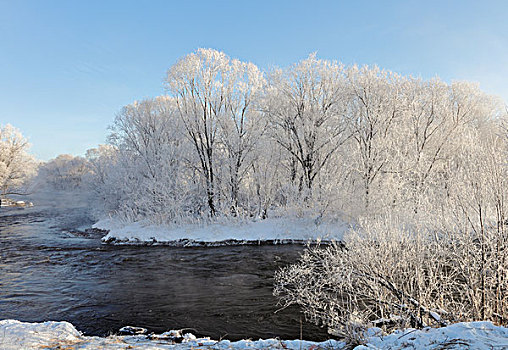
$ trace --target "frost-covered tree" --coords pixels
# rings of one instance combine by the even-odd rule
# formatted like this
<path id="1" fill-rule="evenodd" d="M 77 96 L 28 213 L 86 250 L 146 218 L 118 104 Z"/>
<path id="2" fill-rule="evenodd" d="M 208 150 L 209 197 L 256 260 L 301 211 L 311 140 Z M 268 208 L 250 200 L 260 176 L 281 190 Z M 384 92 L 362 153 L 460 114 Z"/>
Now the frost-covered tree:
<path id="1" fill-rule="evenodd" d="M 170 68 L 167 75 L 166 84 L 169 93 L 174 97 L 185 132 L 194 149 L 199 171 L 205 182 L 209 212 L 212 217 L 217 213 L 218 190 L 217 183 L 226 181 L 230 190 L 231 210 L 236 213 L 238 206 L 238 195 L 240 183 L 249 162 L 252 162 L 252 152 L 263 130 L 262 123 L 258 119 L 258 113 L 253 109 L 254 101 L 263 83 L 263 76 L 253 64 L 231 59 L 223 53 L 212 49 L 199 49 L 194 53 L 187 55 Z M 219 168 L 226 161 L 228 179 L 217 179 Z"/>
<path id="2" fill-rule="evenodd" d="M 91 173 L 93 174 L 94 180 L 97 184 L 104 184 L 107 180 L 108 175 L 112 170 L 111 166 L 114 166 L 116 162 L 117 148 L 109 144 L 100 144 L 97 148 L 87 149 L 85 157 L 89 164 Z"/>
<path id="3" fill-rule="evenodd" d="M 86 157 L 89 167 L 89 173 L 85 178 L 86 186 L 93 194 L 90 199 L 94 204 L 95 214 L 99 216 L 105 213 L 110 213 L 118 209 L 122 199 L 121 195 L 122 191 L 122 186 L 118 174 L 122 174 L 118 162 L 118 149 L 112 145 L 104 144 L 86 151 Z"/>
<path id="4" fill-rule="evenodd" d="M 498 104 L 490 97 L 481 92 L 477 85 L 465 82 L 455 83 L 448 85 L 437 79 L 426 82 L 419 79 L 407 79 L 404 85 L 404 99 L 403 120 L 397 131 L 401 139 L 396 156 L 400 159 L 398 173 L 401 182 L 400 187 L 404 189 L 405 199 L 416 213 L 419 207 L 426 206 L 426 210 L 430 210 L 429 198 L 434 204 L 445 199 L 441 194 L 449 193 L 448 172 L 454 171 L 448 166 L 466 139 L 465 135 L 472 129 L 484 128 L 498 113 Z"/>
<path id="5" fill-rule="evenodd" d="M 184 165 L 186 159 L 185 142 L 174 99 L 164 96 L 153 99 L 148 99 L 125 106 L 115 119 L 110 138 L 118 151 L 114 158 L 116 175 L 107 181 L 113 186 L 118 186 L 118 192 L 120 196 L 119 210 L 125 215 L 133 219 L 148 218 L 160 223 L 170 221 L 181 214 L 184 209 L 193 206 L 192 201 L 187 198 L 187 185 L 190 180 L 190 175 Z"/>
<path id="6" fill-rule="evenodd" d="M 308 193 L 303 198 L 310 196 L 316 179 L 340 146 L 348 139 L 349 135 L 345 118 L 346 96 L 346 84 L 343 67 L 337 63 L 320 60 L 314 54 L 286 70 L 276 70 L 271 74 L 269 88 L 264 106 L 271 128 L 271 134 L 278 144 L 289 156 L 289 181 L 293 183 L 298 182 L 299 190 L 304 190 Z"/>
<path id="7" fill-rule="evenodd" d="M 266 122 L 259 110 L 259 100 L 265 83 L 263 75 L 254 64 L 233 59 L 229 63 L 227 73 L 227 82 L 224 95 L 225 101 L 224 113 L 219 120 L 220 129 L 219 134 L 220 143 L 224 150 L 225 173 L 224 180 L 227 184 L 231 213 L 236 216 L 240 207 L 240 192 L 242 183 L 259 155 L 266 128 Z"/>
<path id="8" fill-rule="evenodd" d="M 167 87 L 169 91 L 175 98 L 181 119 L 187 134 L 193 145 L 199 161 L 199 170 L 206 183 L 206 193 L 210 215 L 214 216 L 216 212 L 216 181 L 217 163 L 216 165 L 219 120 L 225 109 L 225 85 L 227 81 L 227 68 L 229 59 L 224 53 L 209 49 L 200 49 L 195 53 L 190 54 L 181 59 L 169 69 L 167 76 Z"/>
<path id="9" fill-rule="evenodd" d="M 259 150 L 259 154 L 255 161 L 252 165 L 248 183 L 248 199 L 252 202 L 250 206 L 253 208 L 252 215 L 263 219 L 268 217 L 269 210 L 280 205 L 280 199 L 277 203 L 279 193 L 285 181 L 284 175 L 285 173 L 282 165 L 284 157 L 281 149 L 277 145 L 275 141 L 267 137 L 260 145 Z"/>
<path id="10" fill-rule="evenodd" d="M 35 173 L 37 165 L 33 156 L 28 153 L 29 145 L 28 140 L 24 138 L 20 131 L 9 124 L 0 127 L 0 195 L 3 196 L 11 194 L 22 194 L 23 191 L 19 191 L 21 186 Z"/>
<path id="11" fill-rule="evenodd" d="M 347 70 L 348 87 L 349 91 L 348 106 L 349 116 L 348 120 L 354 140 L 351 150 L 351 165 L 360 178 L 359 185 L 361 197 L 366 211 L 371 210 L 374 192 L 373 188 L 390 166 L 391 155 L 393 151 L 393 145 L 397 138 L 394 128 L 401 115 L 402 109 L 400 104 L 401 92 L 398 75 L 388 71 L 382 70 L 377 67 L 361 67 L 353 66 Z"/>
<path id="12" fill-rule="evenodd" d="M 443 326 L 452 322 L 486 320 L 507 324 L 508 263 L 504 254 L 507 244 L 504 228 L 498 227 L 488 217 L 488 204 L 480 202 L 485 199 L 477 197 L 471 204 L 471 211 L 446 218 L 433 218 L 438 222 L 450 224 L 446 230 L 438 230 L 436 226 L 417 224 L 408 224 L 392 216 L 364 222 L 357 228 L 346 233 L 343 242 L 324 247 L 309 247 L 297 263 L 284 268 L 277 273 L 274 293 L 284 306 L 300 305 L 309 320 L 326 327 L 334 334 L 349 336 L 362 333 L 369 327 L 375 326 L 390 330 L 396 328 L 422 328 L 430 326 Z"/>

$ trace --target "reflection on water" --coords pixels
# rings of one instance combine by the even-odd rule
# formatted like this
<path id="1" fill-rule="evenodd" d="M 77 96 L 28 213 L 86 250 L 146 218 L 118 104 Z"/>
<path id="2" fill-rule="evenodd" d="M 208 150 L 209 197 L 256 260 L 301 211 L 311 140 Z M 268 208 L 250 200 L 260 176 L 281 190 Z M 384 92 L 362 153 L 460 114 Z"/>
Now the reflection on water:
<path id="1" fill-rule="evenodd" d="M 85 236 L 71 232 L 75 228 L 88 226 L 92 224 L 82 210 L 63 210 L 32 208 L 14 212 L 7 216 L 0 211 L 0 319 L 12 318 L 26 321 L 67 320 L 86 334 L 101 335 L 117 332 L 120 327 L 130 325 L 145 327 L 154 332 L 161 332 L 169 329 L 192 328 L 197 335 L 229 339 L 279 337 L 289 339 L 300 338 L 300 312 L 296 309 L 287 309 L 275 314 L 276 300 L 272 295 L 273 274 L 276 269 L 296 260 L 303 247 L 294 245 L 276 246 L 253 246 L 198 248 L 111 246 L 101 245 L 99 235 Z M 303 322 L 303 338 L 323 341 L 327 336 L 324 330 Z"/>

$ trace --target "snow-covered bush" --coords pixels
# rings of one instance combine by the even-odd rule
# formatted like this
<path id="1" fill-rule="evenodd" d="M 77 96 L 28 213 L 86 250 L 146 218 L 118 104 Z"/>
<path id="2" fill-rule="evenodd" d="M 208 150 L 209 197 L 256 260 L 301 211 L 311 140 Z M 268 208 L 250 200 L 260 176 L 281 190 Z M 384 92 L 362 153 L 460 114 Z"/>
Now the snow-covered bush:
<path id="1" fill-rule="evenodd" d="M 308 248 L 297 263 L 281 270 L 276 275 L 275 292 L 284 306 L 295 304 L 301 306 L 309 320 L 328 327 L 332 333 L 344 335 L 360 333 L 371 325 L 388 329 L 408 327 L 417 328 L 446 325 L 451 322 L 481 320 L 488 320 L 507 325 L 508 317 L 508 281 L 507 277 L 508 265 L 504 256 L 506 245 L 505 235 L 493 228 L 482 233 L 471 231 L 438 232 L 407 226 L 397 220 L 385 218 L 347 233 L 342 244 L 336 243 L 329 246 Z"/>
<path id="2" fill-rule="evenodd" d="M 344 238 L 344 242 L 325 247 L 315 247 L 307 249 L 297 264 L 289 266 L 276 274 L 275 293 L 284 305 L 296 304 L 301 306 L 309 320 L 328 327 L 331 332 L 339 334 L 346 334 L 364 329 L 370 325 L 376 326 L 419 327 L 443 320 L 440 309 L 446 310 L 446 306 L 436 302 L 442 297 L 447 298 L 442 292 L 449 290 L 447 283 L 450 279 L 437 257 L 441 251 L 440 244 L 425 232 L 410 230 L 400 223 L 387 220 L 364 226 L 360 229 L 348 232 Z"/>

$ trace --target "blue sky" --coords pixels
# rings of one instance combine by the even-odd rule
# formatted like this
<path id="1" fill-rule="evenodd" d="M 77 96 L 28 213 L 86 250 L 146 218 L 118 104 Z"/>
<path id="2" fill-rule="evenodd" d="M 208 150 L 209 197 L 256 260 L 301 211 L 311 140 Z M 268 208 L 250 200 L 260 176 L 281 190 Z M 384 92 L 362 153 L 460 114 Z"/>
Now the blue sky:
<path id="1" fill-rule="evenodd" d="M 508 1 L 366 1 L 362 0 L 340 1 L 132 1 L 94 0 L 70 1 L 42 0 L 38 1 L 0 0 L 0 124 L 10 123 L 19 128 L 32 144 L 32 152 L 40 159 L 46 160 L 62 153 L 81 155 L 89 148 L 104 142 L 115 114 L 122 106 L 135 100 L 163 93 L 162 82 L 166 71 L 176 60 L 199 47 L 209 47 L 224 51 L 230 56 L 252 62 L 264 69 L 273 66 L 287 66 L 316 51 L 320 58 L 338 60 L 345 63 L 372 64 L 401 73 L 429 78 L 437 75 L 446 80 L 477 80 L 485 92 L 499 95 L 508 102 Z"/>

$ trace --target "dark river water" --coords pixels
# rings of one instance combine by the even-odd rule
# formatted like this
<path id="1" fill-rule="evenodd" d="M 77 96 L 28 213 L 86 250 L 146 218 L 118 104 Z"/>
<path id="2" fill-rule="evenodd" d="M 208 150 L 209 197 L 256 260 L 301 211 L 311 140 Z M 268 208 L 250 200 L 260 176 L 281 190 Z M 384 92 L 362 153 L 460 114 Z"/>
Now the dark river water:
<path id="1" fill-rule="evenodd" d="M 301 327 L 304 339 L 323 340 L 328 338 L 325 330 L 305 322 L 297 308 L 286 309 L 277 313 L 276 298 L 272 296 L 273 273 L 279 268 L 296 260 L 303 249 L 300 245 L 177 248 L 161 246 L 114 246 L 101 244 L 99 234 L 84 235 L 73 231 L 91 226 L 92 222 L 82 210 L 58 210 L 50 207 L 7 210 L 0 211 L 0 319 L 17 319 L 23 321 L 65 320 L 74 324 L 77 329 L 88 335 L 106 335 L 117 332 L 124 325 L 145 327 L 151 332 L 159 333 L 170 329 L 193 328 L 196 335 L 229 339 L 278 337 L 288 339 L 299 339 Z"/>

